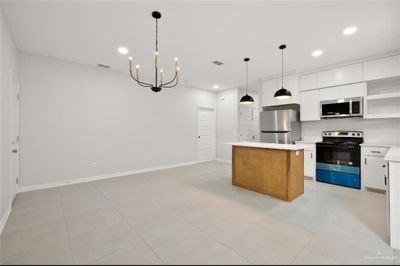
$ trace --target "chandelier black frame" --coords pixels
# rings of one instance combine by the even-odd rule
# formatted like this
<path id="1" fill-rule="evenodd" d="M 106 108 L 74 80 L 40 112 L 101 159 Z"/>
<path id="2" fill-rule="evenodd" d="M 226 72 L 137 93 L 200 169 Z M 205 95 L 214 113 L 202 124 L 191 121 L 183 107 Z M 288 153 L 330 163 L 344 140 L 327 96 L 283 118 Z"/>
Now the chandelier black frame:
<path id="1" fill-rule="evenodd" d="M 161 13 L 157 11 L 153 11 L 151 16 L 155 19 L 156 25 L 156 39 L 155 48 L 156 48 L 154 61 L 155 69 L 155 80 L 154 84 L 146 82 L 140 81 L 139 72 L 139 65 L 136 65 L 136 78 L 133 74 L 132 69 L 132 57 L 129 57 L 129 69 L 130 75 L 140 86 L 145 87 L 151 88 L 152 92 L 158 92 L 165 88 L 173 88 L 178 84 L 179 80 L 179 71 L 180 69 L 178 64 L 178 60 L 179 59 L 175 58 L 175 74 L 174 78 L 170 81 L 163 83 L 163 69 L 160 70 L 160 82 L 158 82 L 159 77 L 158 74 L 158 21 L 161 17 Z"/>

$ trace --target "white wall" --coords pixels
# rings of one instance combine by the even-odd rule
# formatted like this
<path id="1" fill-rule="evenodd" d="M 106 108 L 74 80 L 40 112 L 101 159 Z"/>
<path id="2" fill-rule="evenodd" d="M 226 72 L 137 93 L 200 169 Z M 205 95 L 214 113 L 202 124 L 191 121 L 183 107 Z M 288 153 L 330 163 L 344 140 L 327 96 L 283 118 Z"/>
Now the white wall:
<path id="1" fill-rule="evenodd" d="M 400 144 L 400 119 L 374 119 L 349 118 L 345 119 L 332 119 L 310 122 L 302 122 L 302 138 L 305 140 L 321 139 L 321 132 L 325 130 L 360 130 L 364 132 L 364 142 L 386 144 Z"/>
<path id="2" fill-rule="evenodd" d="M 73 179 L 193 161 L 197 160 L 197 106 L 215 107 L 215 93 L 203 90 L 181 87 L 163 91 L 157 94 L 146 88 L 139 87 L 125 74 L 36 55 L 22 53 L 20 57 L 21 76 L 20 131 L 21 136 L 20 151 L 20 170 L 21 186 L 29 186 L 63 181 Z"/>
<path id="3" fill-rule="evenodd" d="M 12 71 L 16 76 L 17 74 L 18 51 L 12 37 L 0 5 L 0 129 L 0 178 L 0 222 L 4 222 L 6 211 L 9 207 L 12 200 L 10 191 L 11 183 L 16 181 L 11 179 L 10 172 L 10 134 L 9 119 L 10 113 L 9 94 L 9 90 L 11 75 Z"/>
<path id="4" fill-rule="evenodd" d="M 252 104 L 245 104 L 243 105 L 239 104 L 239 111 L 238 118 L 239 122 L 238 129 L 239 134 L 238 139 L 240 141 L 255 141 L 259 142 L 260 140 L 259 111 L 260 113 L 259 104 L 259 97 L 258 92 L 248 90 L 248 94 L 253 97 L 254 103 Z M 246 89 L 238 89 L 238 101 L 240 102 L 241 97 L 243 97 L 246 93 Z M 251 118 L 255 120 L 249 120 L 251 116 Z M 250 117 L 251 112 L 254 112 Z M 254 135 L 254 139 L 252 138 Z"/>
<path id="5" fill-rule="evenodd" d="M 238 103 L 239 102 L 238 89 L 237 88 L 221 91 L 217 93 L 217 159 L 227 160 L 231 161 L 231 146 L 225 144 L 225 143 L 238 141 L 238 112 L 239 108 Z"/>

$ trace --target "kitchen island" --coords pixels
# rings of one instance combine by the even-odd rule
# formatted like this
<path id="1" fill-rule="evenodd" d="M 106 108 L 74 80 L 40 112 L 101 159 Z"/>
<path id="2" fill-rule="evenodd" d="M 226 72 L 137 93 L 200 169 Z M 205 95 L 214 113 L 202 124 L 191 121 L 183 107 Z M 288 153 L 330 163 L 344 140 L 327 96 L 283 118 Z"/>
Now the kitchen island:
<path id="1" fill-rule="evenodd" d="M 229 143 L 232 147 L 232 185 L 240 187 L 271 196 L 289 202 L 304 194 L 304 145 L 261 143 L 253 142 L 237 142 L 235 143 Z"/>

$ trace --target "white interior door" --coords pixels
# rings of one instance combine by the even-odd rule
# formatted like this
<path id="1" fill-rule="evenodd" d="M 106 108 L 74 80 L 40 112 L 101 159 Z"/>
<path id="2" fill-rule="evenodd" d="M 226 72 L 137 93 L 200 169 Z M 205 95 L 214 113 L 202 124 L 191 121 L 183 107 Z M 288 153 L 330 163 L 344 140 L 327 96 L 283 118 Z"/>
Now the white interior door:
<path id="1" fill-rule="evenodd" d="M 198 146 L 198 161 L 206 161 L 215 160 L 216 152 L 216 138 L 215 113 L 215 109 L 211 108 L 207 108 L 199 107 L 198 110 L 198 134 L 197 139 L 198 143 L 197 148 Z"/>
<path id="2" fill-rule="evenodd" d="M 10 166 L 10 195 L 12 200 L 15 197 L 17 188 L 17 182 L 19 175 L 19 113 L 19 85 L 15 76 L 12 72 L 11 74 L 9 90 L 9 100 L 10 106 L 9 115 L 10 113 L 9 122 L 9 130 L 10 128 L 9 136 Z"/>

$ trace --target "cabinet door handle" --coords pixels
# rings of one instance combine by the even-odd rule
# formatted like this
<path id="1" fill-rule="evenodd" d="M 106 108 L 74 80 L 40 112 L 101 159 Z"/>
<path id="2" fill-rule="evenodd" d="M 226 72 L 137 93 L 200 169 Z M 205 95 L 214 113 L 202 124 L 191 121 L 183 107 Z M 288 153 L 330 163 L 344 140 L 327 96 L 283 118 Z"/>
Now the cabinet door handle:
<path id="1" fill-rule="evenodd" d="M 379 151 L 371 151 L 371 153 L 382 153 Z"/>
<path id="2" fill-rule="evenodd" d="M 364 158 L 365 164 L 366 166 L 367 163 L 367 158 L 366 157 Z"/>
<path id="3" fill-rule="evenodd" d="M 387 176 L 385 174 L 384 179 L 385 186 L 387 186 Z"/>
<path id="4" fill-rule="evenodd" d="M 312 160 L 313 158 L 313 153 L 310 153 L 310 156 Z"/>

